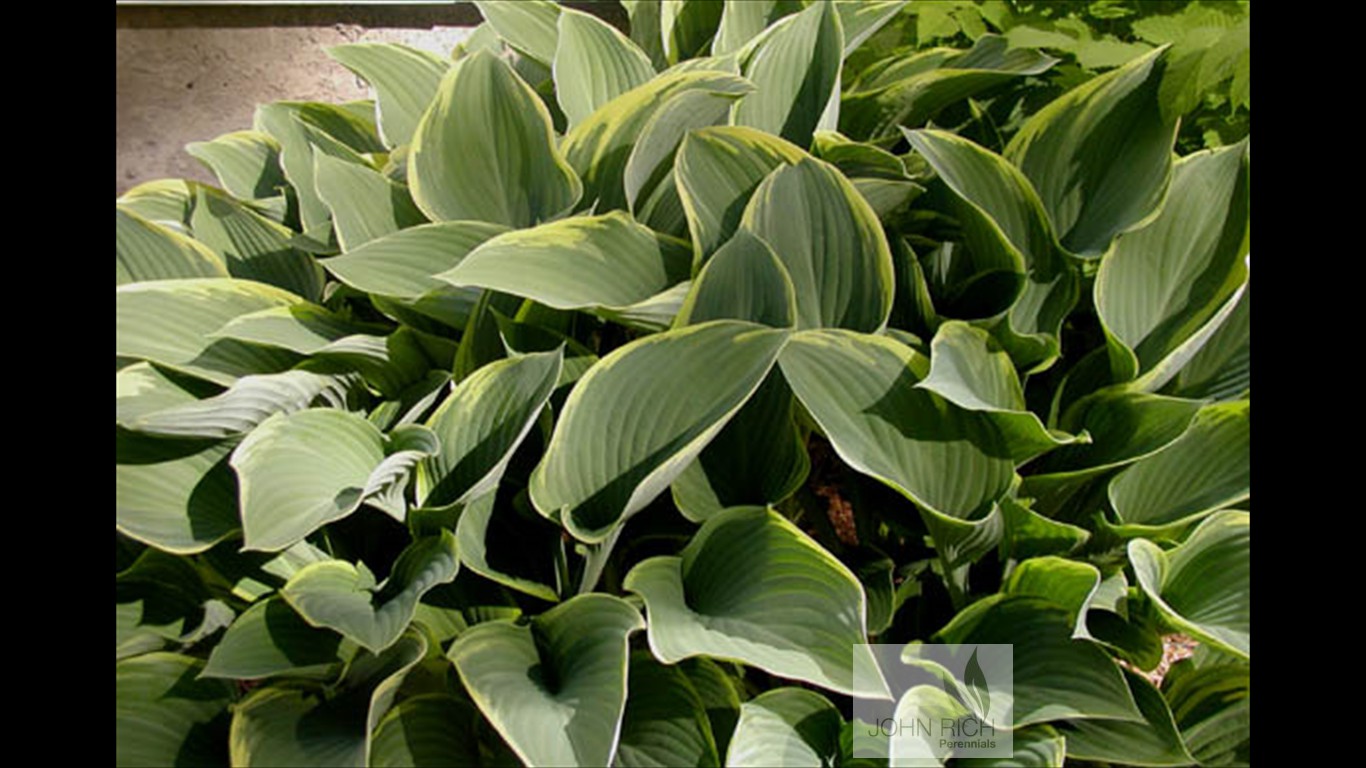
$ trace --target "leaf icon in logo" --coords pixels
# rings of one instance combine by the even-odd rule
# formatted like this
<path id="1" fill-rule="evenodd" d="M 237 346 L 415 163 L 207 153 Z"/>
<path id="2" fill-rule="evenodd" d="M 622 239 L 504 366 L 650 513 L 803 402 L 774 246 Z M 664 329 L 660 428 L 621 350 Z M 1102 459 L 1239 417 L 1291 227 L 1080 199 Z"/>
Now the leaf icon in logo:
<path id="1" fill-rule="evenodd" d="M 985 718 L 989 712 L 990 706 L 990 696 L 986 678 L 977 658 L 977 650 L 975 647 L 964 669 L 964 680 L 967 690 L 967 695 L 972 698 L 977 712 L 980 717 Z"/>

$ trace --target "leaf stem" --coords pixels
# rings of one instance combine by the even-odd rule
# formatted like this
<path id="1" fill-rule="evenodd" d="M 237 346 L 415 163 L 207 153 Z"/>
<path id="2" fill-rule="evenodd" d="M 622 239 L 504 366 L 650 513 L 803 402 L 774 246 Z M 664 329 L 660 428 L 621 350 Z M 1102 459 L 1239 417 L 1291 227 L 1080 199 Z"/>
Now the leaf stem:
<path id="1" fill-rule="evenodd" d="M 576 594 L 585 594 L 593 591 L 597 584 L 625 525 L 618 525 L 601 543 L 589 545 L 581 580 Z"/>

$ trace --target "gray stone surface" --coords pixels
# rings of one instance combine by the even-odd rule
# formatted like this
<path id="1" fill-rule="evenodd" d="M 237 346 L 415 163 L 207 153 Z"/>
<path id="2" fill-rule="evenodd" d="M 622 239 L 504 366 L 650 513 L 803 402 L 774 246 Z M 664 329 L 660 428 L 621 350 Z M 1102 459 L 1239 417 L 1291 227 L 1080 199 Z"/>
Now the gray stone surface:
<path id="1" fill-rule="evenodd" d="M 187 178 L 213 182 L 211 174 L 182 150 L 185 143 L 211 139 L 226 132 L 250 128 L 256 104 L 281 99 L 299 100 L 344 101 L 369 97 L 365 83 L 325 55 L 324 47 L 349 42 L 397 42 L 445 54 L 471 31 L 468 27 L 438 27 L 431 29 L 366 28 L 352 23 L 326 26 L 207 28 L 117 28 L 117 174 L 116 195 L 141 182 L 161 178 Z"/>

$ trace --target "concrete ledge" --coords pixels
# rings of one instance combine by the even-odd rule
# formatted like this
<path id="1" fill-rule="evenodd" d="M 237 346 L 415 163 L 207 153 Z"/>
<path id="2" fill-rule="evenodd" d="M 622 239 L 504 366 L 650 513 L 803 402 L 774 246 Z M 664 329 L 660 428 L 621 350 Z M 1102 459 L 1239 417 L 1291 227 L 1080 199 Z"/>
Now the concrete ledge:
<path id="1" fill-rule="evenodd" d="M 189 142 L 207 140 L 228 132 L 250 128 L 256 104 L 280 100 L 346 101 L 370 97 L 365 83 L 325 55 L 323 48 L 349 42 L 396 42 L 446 55 L 482 20 L 473 4 L 461 3 L 445 6 L 200 6 L 196 7 L 116 6 L 116 196 L 145 181 L 163 178 L 185 178 L 214 183 L 212 175 L 182 149 Z M 626 24 L 625 12 L 617 2 L 566 4 L 593 12 L 622 29 Z"/>

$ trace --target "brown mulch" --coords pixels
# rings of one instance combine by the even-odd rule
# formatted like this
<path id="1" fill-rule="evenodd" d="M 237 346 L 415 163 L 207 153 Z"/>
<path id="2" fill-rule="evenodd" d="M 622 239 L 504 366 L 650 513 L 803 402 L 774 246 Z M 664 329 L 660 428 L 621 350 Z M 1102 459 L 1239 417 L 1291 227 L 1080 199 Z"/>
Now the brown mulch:
<path id="1" fill-rule="evenodd" d="M 1160 687 L 1163 679 L 1171 666 L 1181 660 L 1192 656 L 1199 643 L 1191 638 L 1183 634 L 1169 634 L 1162 637 L 1163 645 L 1163 657 L 1160 663 L 1151 671 L 1142 670 L 1121 659 L 1119 663 L 1132 671 L 1143 676 L 1156 687 Z"/>

